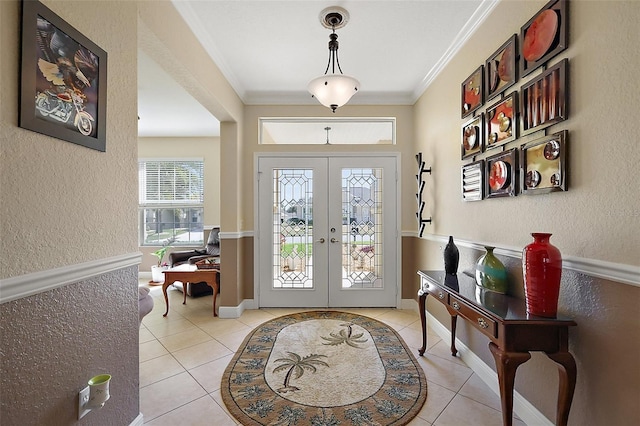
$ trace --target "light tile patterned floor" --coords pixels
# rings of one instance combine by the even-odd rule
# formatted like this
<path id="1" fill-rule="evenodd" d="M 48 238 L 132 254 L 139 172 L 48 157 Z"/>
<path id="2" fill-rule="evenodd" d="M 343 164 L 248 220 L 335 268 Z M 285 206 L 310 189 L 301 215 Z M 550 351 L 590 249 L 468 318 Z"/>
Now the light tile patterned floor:
<path id="1" fill-rule="evenodd" d="M 267 320 L 305 309 L 263 309 L 246 311 L 238 319 L 222 319 L 212 316 L 212 296 L 187 299 L 187 305 L 182 305 L 182 292 L 169 288 L 170 312 L 166 318 L 162 316 L 166 308 L 160 286 L 151 286 L 151 294 L 154 298 L 154 310 L 144 318 L 140 331 L 140 408 L 146 425 L 199 425 L 232 426 L 240 424 L 228 414 L 220 395 L 221 377 L 228 363 L 246 336 L 254 327 Z M 459 426 L 464 425 L 490 426 L 502 424 L 499 398 L 458 358 L 451 357 L 448 343 L 444 342 L 434 333 L 428 330 L 428 350 L 423 357 L 417 357 L 425 372 L 428 382 L 427 401 L 417 417 L 409 425 Z M 401 335 L 409 347 L 418 349 L 422 345 L 419 315 L 415 311 L 388 309 L 352 309 L 348 311 L 372 317 L 390 325 Z M 521 426 L 525 424 L 514 417 L 514 426 Z M 148 286 L 141 280 L 140 285 Z"/>

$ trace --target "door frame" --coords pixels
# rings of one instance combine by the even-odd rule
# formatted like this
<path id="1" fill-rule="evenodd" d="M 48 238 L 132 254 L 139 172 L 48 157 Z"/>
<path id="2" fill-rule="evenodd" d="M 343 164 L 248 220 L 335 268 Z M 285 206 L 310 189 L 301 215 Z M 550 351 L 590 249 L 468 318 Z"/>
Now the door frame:
<path id="1" fill-rule="evenodd" d="M 282 158 L 284 159 L 292 157 L 324 158 L 377 157 L 386 157 L 394 159 L 396 168 L 395 184 L 397 197 L 396 210 L 395 239 L 396 247 L 396 274 L 395 278 L 396 282 L 396 308 L 400 309 L 402 300 L 402 284 L 401 279 L 402 275 L 401 228 L 401 212 L 402 198 L 400 172 L 401 160 L 401 154 L 397 152 L 347 152 L 333 153 L 311 152 L 258 152 L 254 154 L 253 191 L 254 217 L 254 237 L 253 242 L 254 250 L 253 265 L 254 273 L 253 286 L 254 290 L 253 295 L 255 309 L 260 308 L 259 264 L 260 254 L 260 240 L 259 201 L 258 189 L 259 187 L 259 177 L 258 168 L 260 158 Z"/>

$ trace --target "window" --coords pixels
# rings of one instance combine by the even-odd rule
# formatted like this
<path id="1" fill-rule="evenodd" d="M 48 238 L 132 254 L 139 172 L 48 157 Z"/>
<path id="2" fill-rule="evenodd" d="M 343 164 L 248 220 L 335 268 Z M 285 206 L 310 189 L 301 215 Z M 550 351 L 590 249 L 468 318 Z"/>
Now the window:
<path id="1" fill-rule="evenodd" d="M 313 144 L 358 145 L 366 144 L 373 145 L 395 145 L 395 128 L 396 120 L 392 117 L 346 117 L 330 118 L 326 117 L 320 118 L 305 117 L 289 118 L 277 118 L 261 117 L 259 121 L 259 144 L 299 144 L 304 145 Z"/>
<path id="2" fill-rule="evenodd" d="M 204 194 L 203 188 L 204 180 L 204 168 L 202 159 L 176 160 L 140 159 L 139 164 L 139 224 L 141 245 L 164 245 L 168 243 L 175 245 L 204 245 L 203 226 Z"/>

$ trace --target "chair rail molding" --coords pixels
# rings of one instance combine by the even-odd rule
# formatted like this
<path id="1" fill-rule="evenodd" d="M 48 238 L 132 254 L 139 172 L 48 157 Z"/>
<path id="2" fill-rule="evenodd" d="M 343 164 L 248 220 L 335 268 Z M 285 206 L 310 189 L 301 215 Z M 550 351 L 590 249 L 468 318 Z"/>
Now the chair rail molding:
<path id="1" fill-rule="evenodd" d="M 640 287 L 640 266 L 630 265 L 611 262 L 596 259 L 592 259 L 563 255 L 563 269 L 574 271 L 585 275 L 612 281 L 633 286 Z M 494 253 L 521 259 L 523 250 L 515 247 L 501 246 L 493 242 L 487 243 L 464 240 L 456 238 L 456 245 L 460 247 L 464 247 L 483 251 L 485 246 L 496 246 Z M 443 236 L 432 234 L 426 234 L 420 237 L 416 231 L 403 231 L 402 236 L 420 238 L 435 242 L 446 244 L 448 240 L 448 236 Z"/>
<path id="2" fill-rule="evenodd" d="M 1 304 L 48 291 L 113 271 L 140 265 L 143 253 L 135 252 L 107 258 L 32 273 L 0 280 L 0 304 Z"/>

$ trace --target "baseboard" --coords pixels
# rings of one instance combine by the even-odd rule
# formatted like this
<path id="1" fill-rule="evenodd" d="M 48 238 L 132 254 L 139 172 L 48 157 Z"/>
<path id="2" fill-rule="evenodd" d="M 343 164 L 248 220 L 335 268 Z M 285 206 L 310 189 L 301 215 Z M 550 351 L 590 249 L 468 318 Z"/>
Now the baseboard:
<path id="1" fill-rule="evenodd" d="M 245 299 L 237 306 L 231 306 L 233 307 L 225 306 L 220 306 L 218 310 L 218 314 L 220 318 L 226 319 L 231 318 L 239 318 L 245 310 L 252 309 L 258 309 L 257 305 L 253 299 Z"/>
<path id="2" fill-rule="evenodd" d="M 455 344 L 460 357 L 496 395 L 500 395 L 497 373 L 490 368 L 485 362 L 469 349 L 466 345 L 456 338 Z M 514 390 L 513 401 L 513 412 L 526 424 L 544 426 L 552 426 L 553 422 L 550 421 L 528 401 Z M 434 331 L 445 341 L 449 342 L 451 338 L 451 334 L 449 330 L 433 316 L 427 312 L 427 320 L 430 327 Z"/>
<path id="3" fill-rule="evenodd" d="M 139 414 L 132 422 L 129 426 L 142 426 L 144 422 L 143 415 L 144 414 L 140 413 Z"/>

